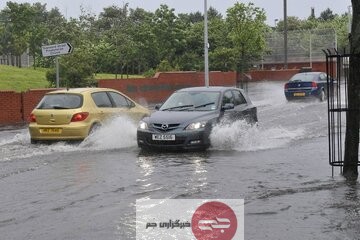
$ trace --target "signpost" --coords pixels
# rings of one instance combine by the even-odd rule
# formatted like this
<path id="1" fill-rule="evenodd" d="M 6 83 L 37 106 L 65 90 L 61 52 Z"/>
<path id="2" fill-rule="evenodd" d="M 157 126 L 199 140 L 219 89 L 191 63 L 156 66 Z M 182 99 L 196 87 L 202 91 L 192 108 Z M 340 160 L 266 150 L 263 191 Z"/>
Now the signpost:
<path id="1" fill-rule="evenodd" d="M 59 66 L 58 57 L 59 55 L 63 55 L 71 53 L 73 49 L 72 45 L 69 43 L 63 43 L 59 44 L 49 45 L 42 46 L 42 53 L 43 57 L 50 57 L 55 56 L 56 58 L 56 88 L 59 88 Z"/>
<path id="2" fill-rule="evenodd" d="M 49 45 L 42 46 L 42 53 L 43 57 L 47 57 L 54 56 L 62 55 L 71 53 L 73 48 L 71 44 L 69 43 L 63 43 L 59 44 Z"/>

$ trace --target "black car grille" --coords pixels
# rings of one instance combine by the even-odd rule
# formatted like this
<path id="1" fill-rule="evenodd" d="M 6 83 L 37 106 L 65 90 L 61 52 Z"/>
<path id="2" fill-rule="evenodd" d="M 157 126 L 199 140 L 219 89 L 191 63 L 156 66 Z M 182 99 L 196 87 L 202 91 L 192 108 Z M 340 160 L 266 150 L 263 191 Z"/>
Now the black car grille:
<path id="1" fill-rule="evenodd" d="M 162 132 L 166 132 L 171 131 L 179 127 L 180 124 L 166 124 L 158 123 L 154 123 L 153 125 L 153 129 L 154 128 Z"/>

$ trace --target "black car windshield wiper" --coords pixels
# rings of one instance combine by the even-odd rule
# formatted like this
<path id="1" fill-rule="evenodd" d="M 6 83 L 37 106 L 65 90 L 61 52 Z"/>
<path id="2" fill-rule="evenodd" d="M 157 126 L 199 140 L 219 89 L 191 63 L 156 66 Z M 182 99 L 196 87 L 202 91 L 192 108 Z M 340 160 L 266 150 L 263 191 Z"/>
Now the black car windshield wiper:
<path id="1" fill-rule="evenodd" d="M 180 106 L 176 106 L 164 109 L 162 109 L 162 111 L 166 111 L 170 110 L 179 109 L 184 110 L 184 108 L 189 108 L 194 106 L 192 105 L 182 105 Z"/>
<path id="2" fill-rule="evenodd" d="M 206 106 L 215 104 L 215 102 L 210 102 L 208 103 L 203 104 L 193 107 L 196 108 L 206 107 Z"/>

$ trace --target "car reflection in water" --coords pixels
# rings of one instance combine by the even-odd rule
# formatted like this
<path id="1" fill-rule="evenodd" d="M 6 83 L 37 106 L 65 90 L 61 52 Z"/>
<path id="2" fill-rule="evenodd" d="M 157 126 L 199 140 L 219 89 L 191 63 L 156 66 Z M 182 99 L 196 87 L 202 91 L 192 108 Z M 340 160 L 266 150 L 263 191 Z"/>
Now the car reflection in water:
<path id="1" fill-rule="evenodd" d="M 257 108 L 253 105 L 248 97 L 242 89 L 227 87 L 194 87 L 179 90 L 173 93 L 165 102 L 162 106 L 156 106 L 157 111 L 140 121 L 137 132 L 137 140 L 138 146 L 144 149 L 169 150 L 184 149 L 188 150 L 195 149 L 203 150 L 211 146 L 209 137 L 213 125 L 224 119 L 231 121 L 244 119 L 251 123 L 257 122 Z"/>

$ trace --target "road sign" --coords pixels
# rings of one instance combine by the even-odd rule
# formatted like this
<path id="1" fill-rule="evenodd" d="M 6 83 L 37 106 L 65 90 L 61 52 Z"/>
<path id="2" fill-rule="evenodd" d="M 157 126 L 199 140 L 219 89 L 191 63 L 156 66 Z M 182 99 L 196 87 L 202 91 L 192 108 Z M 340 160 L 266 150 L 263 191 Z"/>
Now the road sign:
<path id="1" fill-rule="evenodd" d="M 71 53 L 73 48 L 71 44 L 69 43 L 63 43 L 59 44 L 49 45 L 42 46 L 42 53 L 43 57 L 47 57 L 54 56 L 62 55 Z"/>

